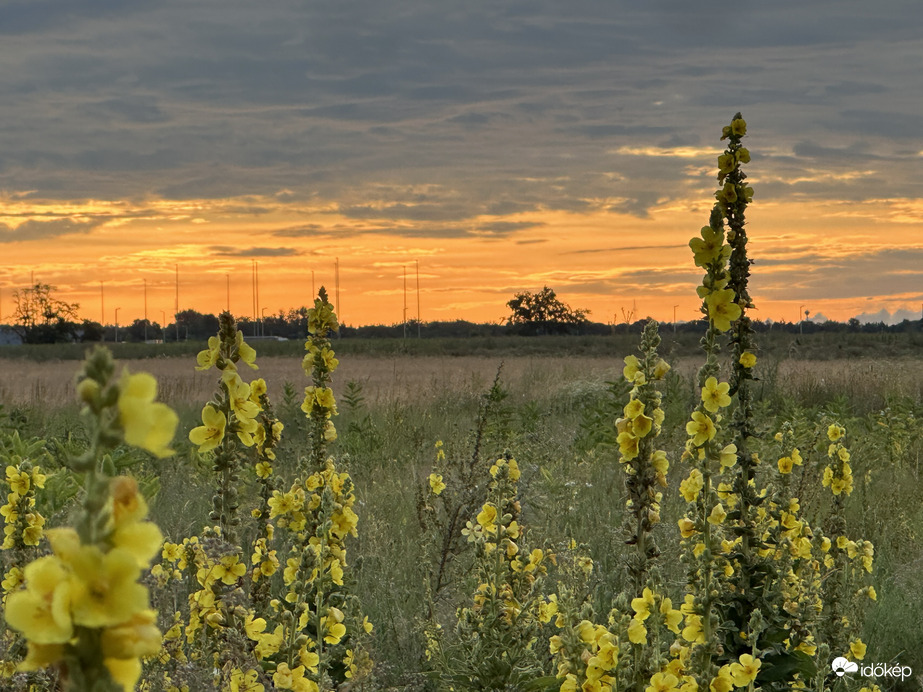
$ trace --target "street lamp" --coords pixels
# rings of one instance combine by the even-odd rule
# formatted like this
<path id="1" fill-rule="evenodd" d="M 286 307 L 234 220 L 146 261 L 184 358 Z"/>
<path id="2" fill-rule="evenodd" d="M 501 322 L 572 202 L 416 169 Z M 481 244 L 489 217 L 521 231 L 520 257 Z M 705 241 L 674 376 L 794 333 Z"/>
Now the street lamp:
<path id="1" fill-rule="evenodd" d="M 165 330 L 166 326 L 165 321 L 165 311 L 161 310 L 162 315 L 161 332 L 161 341 L 165 341 Z"/>
<path id="2" fill-rule="evenodd" d="M 265 336 L 265 326 L 263 321 L 265 318 L 265 311 L 268 307 L 263 307 L 260 314 L 261 318 L 260 322 L 261 332 L 261 336 Z"/>
<path id="3" fill-rule="evenodd" d="M 115 310 L 115 342 L 118 343 L 118 313 L 120 309 L 118 306 Z"/>
<path id="4" fill-rule="evenodd" d="M 676 321 L 677 323 L 676 315 L 676 311 L 679 306 L 680 305 L 674 305 L 673 308 L 673 328 L 674 334 L 676 331 Z"/>
<path id="5" fill-rule="evenodd" d="M 799 308 L 799 332 L 803 334 L 803 320 L 801 316 L 804 306 L 805 305 L 801 305 Z"/>

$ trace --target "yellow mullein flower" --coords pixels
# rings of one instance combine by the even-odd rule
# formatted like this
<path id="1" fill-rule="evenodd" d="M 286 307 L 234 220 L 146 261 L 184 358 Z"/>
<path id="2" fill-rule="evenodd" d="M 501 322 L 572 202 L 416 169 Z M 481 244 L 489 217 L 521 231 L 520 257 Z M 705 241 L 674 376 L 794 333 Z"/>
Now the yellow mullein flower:
<path id="1" fill-rule="evenodd" d="M 654 594 L 649 587 L 645 587 L 642 593 L 642 597 L 634 598 L 631 603 L 632 608 L 635 612 L 634 617 L 641 621 L 646 620 L 650 614 L 650 608 L 655 605 L 655 601 Z"/>
<path id="2" fill-rule="evenodd" d="M 708 522 L 714 525 L 719 525 L 723 523 L 727 515 L 722 504 L 720 503 L 715 505 L 707 519 Z"/>
<path id="3" fill-rule="evenodd" d="M 330 608 L 330 612 L 325 619 L 325 628 L 327 633 L 324 637 L 324 641 L 331 644 L 338 644 L 346 632 L 346 627 L 341 623 L 344 618 L 343 613 L 336 608 Z"/>
<path id="4" fill-rule="evenodd" d="M 73 587 L 70 571 L 57 556 L 46 556 L 33 561 L 23 569 L 27 589 L 10 593 L 7 598 L 4 614 L 7 623 L 11 628 L 21 632 L 31 642 L 41 645 L 66 643 L 73 637 L 73 623 L 71 613 L 71 605 L 73 598 Z"/>
<path id="5" fill-rule="evenodd" d="M 722 469 L 733 467 L 736 463 L 738 450 L 735 443 L 730 443 L 723 448 L 719 453 L 719 459 Z"/>
<path id="6" fill-rule="evenodd" d="M 639 438 L 630 432 L 625 431 L 618 434 L 617 440 L 622 458 L 626 461 L 633 459 L 639 454 Z"/>
<path id="7" fill-rule="evenodd" d="M 711 418 L 707 415 L 699 411 L 693 411 L 691 418 L 693 419 L 686 424 L 686 428 L 687 434 L 693 437 L 693 444 L 697 447 L 701 446 L 715 437 L 717 431 Z"/>
<path id="8" fill-rule="evenodd" d="M 740 316 L 742 312 L 741 307 L 735 303 L 736 293 L 731 289 L 724 289 L 708 294 L 705 299 L 708 311 L 709 320 L 713 323 L 714 327 L 720 331 L 724 332 L 730 329 L 731 322 L 736 321 Z"/>
<path id="9" fill-rule="evenodd" d="M 700 232 L 702 238 L 693 238 L 688 243 L 694 254 L 694 262 L 696 266 L 704 267 L 722 256 L 723 254 L 729 256 L 731 248 L 724 245 L 724 238 L 722 232 L 717 232 L 709 226 L 703 226 Z"/>
<path id="10" fill-rule="evenodd" d="M 661 603 L 660 611 L 664 618 L 664 623 L 673 633 L 680 634 L 679 625 L 682 623 L 683 615 L 681 611 L 672 608 L 672 601 L 668 598 L 664 598 Z"/>
<path id="11" fill-rule="evenodd" d="M 740 355 L 739 362 L 745 369 L 750 369 L 754 367 L 757 361 L 757 357 L 753 353 L 749 352 L 745 352 Z"/>
<path id="12" fill-rule="evenodd" d="M 208 369 L 215 365 L 220 355 L 220 340 L 216 335 L 208 338 L 208 348 L 198 353 L 196 358 L 197 362 L 196 370 L 203 371 Z"/>
<path id="13" fill-rule="evenodd" d="M 223 441 L 227 421 L 226 416 L 208 403 L 203 409 L 202 414 L 203 425 L 192 429 L 189 433 L 189 440 L 194 444 L 198 445 L 200 454 L 214 449 Z"/>
<path id="14" fill-rule="evenodd" d="M 231 409 L 238 417 L 251 419 L 257 416 L 261 409 L 258 403 L 255 403 L 251 398 L 251 387 L 241 379 L 237 372 L 229 369 L 223 372 L 222 377 L 228 392 L 228 396 Z"/>
<path id="15" fill-rule="evenodd" d="M 736 687 L 745 687 L 751 682 L 755 680 L 761 666 L 761 661 L 753 658 L 750 654 L 742 654 L 739 658 L 739 662 L 732 663 L 730 667 L 730 672 Z"/>
<path id="16" fill-rule="evenodd" d="M 141 570 L 133 554 L 121 548 L 114 548 L 105 554 L 95 545 L 82 545 L 68 561 L 74 572 L 72 597 L 72 611 L 74 624 L 90 627 L 106 627 L 125 622 L 138 612 L 148 607 L 148 590 L 137 582 Z"/>
<path id="17" fill-rule="evenodd" d="M 237 331 L 235 336 L 237 350 L 241 360 L 252 369 L 256 370 L 258 367 L 255 363 L 256 353 L 254 349 L 243 341 L 243 332 Z"/>
<path id="18" fill-rule="evenodd" d="M 12 492 L 20 496 L 26 495 L 30 488 L 32 479 L 31 474 L 20 470 L 16 467 L 11 465 L 6 467 L 6 480 Z"/>
<path id="19" fill-rule="evenodd" d="M 671 673 L 664 673 L 658 672 L 651 677 L 649 685 L 644 692 L 671 692 L 677 689 L 679 682 L 678 678 Z"/>
<path id="20" fill-rule="evenodd" d="M 627 381 L 637 385 L 642 385 L 646 383 L 646 379 L 639 360 L 635 355 L 629 355 L 624 358 L 625 366 L 623 369 L 623 375 Z"/>
<path id="21" fill-rule="evenodd" d="M 716 677 L 712 679 L 709 688 L 710 692 L 731 692 L 734 687 L 734 682 L 730 672 L 730 666 L 725 665 L 720 668 Z"/>
<path id="22" fill-rule="evenodd" d="M 794 464 L 792 457 L 783 457 L 778 460 L 778 469 L 781 474 L 789 474 L 792 472 Z"/>
<path id="23" fill-rule="evenodd" d="M 496 531 L 497 508 L 492 504 L 488 503 L 483 506 L 481 512 L 477 515 L 476 520 L 485 532 L 492 533 Z"/>
<path id="24" fill-rule="evenodd" d="M 696 498 L 704 486 L 704 478 L 702 473 L 697 469 L 693 468 L 690 472 L 689 476 L 680 483 L 680 491 L 684 498 L 688 502 L 693 502 Z"/>
<path id="25" fill-rule="evenodd" d="M 628 637 L 631 642 L 637 644 L 645 644 L 647 641 L 647 630 L 642 621 L 632 617 L 628 627 Z"/>
<path id="26" fill-rule="evenodd" d="M 684 538 L 689 538 L 695 534 L 695 523 L 687 517 L 683 517 L 682 519 L 678 520 L 678 524 L 680 529 L 681 535 Z"/>
<path id="27" fill-rule="evenodd" d="M 863 643 L 861 639 L 856 639 L 849 644 L 851 657 L 855 660 L 863 660 L 865 656 L 867 648 L 866 644 Z"/>
<path id="28" fill-rule="evenodd" d="M 729 383 L 725 382 L 718 383 L 716 377 L 710 376 L 706 380 L 701 392 L 701 397 L 705 408 L 710 412 L 715 413 L 721 408 L 729 406 L 732 401 L 728 393 L 730 387 Z"/>
<path id="29" fill-rule="evenodd" d="M 257 378 L 250 382 L 250 397 L 253 402 L 259 405 L 260 398 L 267 393 L 267 384 L 263 378 Z"/>
<path id="30" fill-rule="evenodd" d="M 153 402 L 157 394 L 157 383 L 155 378 L 147 373 L 139 373 L 131 376 L 126 369 L 121 377 L 117 405 L 119 412 L 119 422 L 123 430 L 126 443 L 144 449 L 161 458 L 172 455 L 174 451 L 167 446 L 172 441 L 178 422 L 177 414 L 165 404 Z"/>

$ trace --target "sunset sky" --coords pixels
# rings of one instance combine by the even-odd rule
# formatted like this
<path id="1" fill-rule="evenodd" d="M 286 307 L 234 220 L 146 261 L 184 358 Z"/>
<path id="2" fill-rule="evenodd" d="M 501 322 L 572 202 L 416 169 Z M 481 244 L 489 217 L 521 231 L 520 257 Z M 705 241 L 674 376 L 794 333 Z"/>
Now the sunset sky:
<path id="1" fill-rule="evenodd" d="M 348 325 L 401 322 L 405 268 L 409 317 L 415 317 L 418 261 L 422 320 L 499 321 L 513 293 L 550 286 L 572 307 L 589 308 L 596 322 L 650 316 L 664 320 L 697 318 L 699 273 L 686 243 L 709 218 L 722 130 L 737 110 L 748 120 L 749 177 L 756 193 L 748 214 L 756 317 L 795 321 L 802 309 L 834 319 L 919 319 L 923 300 L 923 15 L 916 0 L 780 0 L 776 2 L 525 0 L 508 1 L 254 0 L 9 0 L 0 8 L 0 313 L 9 322 L 15 290 L 34 281 L 58 286 L 60 297 L 81 304 L 81 317 L 101 319 L 100 283 L 104 286 L 106 323 L 142 317 L 145 279 L 151 321 L 171 320 L 179 265 L 179 307 L 214 313 L 225 308 L 230 273 L 230 309 L 237 315 L 252 315 L 251 263 L 260 262 L 260 309 L 272 313 L 311 302 L 311 279 L 333 291 L 334 261 L 339 258 L 341 316 Z"/>

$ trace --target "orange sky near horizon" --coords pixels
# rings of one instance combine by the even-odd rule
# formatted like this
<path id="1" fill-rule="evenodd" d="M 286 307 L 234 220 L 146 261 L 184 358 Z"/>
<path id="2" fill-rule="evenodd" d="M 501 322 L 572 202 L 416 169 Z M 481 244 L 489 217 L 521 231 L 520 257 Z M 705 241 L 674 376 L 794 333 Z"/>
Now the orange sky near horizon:
<path id="1" fill-rule="evenodd" d="M 147 316 L 152 322 L 171 321 L 176 297 L 175 268 L 179 264 L 179 308 L 216 313 L 226 308 L 230 275 L 230 310 L 237 316 L 253 315 L 251 258 L 259 261 L 259 308 L 268 315 L 311 303 L 311 271 L 317 288 L 324 284 L 333 299 L 335 258 L 339 259 L 341 315 L 345 325 L 398 324 L 404 319 L 404 270 L 407 276 L 407 318 L 417 315 L 416 261 L 419 265 L 421 316 L 424 322 L 461 319 L 493 323 L 507 318 L 506 302 L 518 292 L 549 286 L 571 307 L 590 309 L 592 320 L 607 323 L 651 316 L 662 321 L 682 320 L 697 319 L 700 302 L 694 291 L 702 272 L 694 266 L 687 242 L 707 220 L 710 208 L 708 192 L 703 187 L 691 198 L 654 207 L 646 219 L 610 211 L 612 200 L 595 200 L 588 211 L 540 211 L 477 218 L 459 223 L 442 237 L 428 236 L 426 222 L 401 220 L 400 234 L 377 218 L 346 218 L 333 202 L 302 205 L 255 197 L 219 200 L 54 203 L 8 197 L 1 208 L 0 221 L 13 229 L 27 220 L 67 220 L 82 230 L 52 238 L 6 242 L 0 284 L 2 321 L 11 322 L 14 290 L 35 281 L 57 286 L 59 298 L 80 304 L 80 317 L 100 321 L 102 281 L 106 323 L 126 324 L 144 315 L 144 280 L 147 284 Z M 893 266 L 894 256 L 923 249 L 923 204 L 920 200 L 761 202 L 757 198 L 747 211 L 753 266 L 752 291 L 758 319 L 796 321 L 804 309 L 841 321 L 864 312 L 920 309 L 919 287 L 885 286 L 840 297 L 818 295 L 818 288 L 841 281 L 844 291 L 866 280 L 862 267 Z"/>

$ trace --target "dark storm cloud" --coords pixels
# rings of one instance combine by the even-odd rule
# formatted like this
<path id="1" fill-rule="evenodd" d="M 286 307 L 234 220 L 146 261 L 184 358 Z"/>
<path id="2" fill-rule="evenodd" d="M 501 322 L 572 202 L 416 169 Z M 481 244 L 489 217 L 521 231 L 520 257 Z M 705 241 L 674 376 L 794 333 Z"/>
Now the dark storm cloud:
<path id="1" fill-rule="evenodd" d="M 210 253 L 216 256 L 231 257 L 267 257 L 296 256 L 302 254 L 299 250 L 292 248 L 278 247 L 274 248 L 266 247 L 237 248 L 229 246 L 213 246 L 208 249 Z"/>
<path id="2" fill-rule="evenodd" d="M 14 228 L 0 222 L 0 243 L 6 243 L 24 241 L 48 240 L 62 236 L 88 233 L 101 224 L 99 220 L 76 221 L 68 218 L 63 219 L 41 220 L 32 219 L 25 221 Z"/>
<path id="3" fill-rule="evenodd" d="M 686 184 L 703 182 L 683 166 L 713 166 L 712 157 L 677 160 L 614 155 L 621 147 L 715 145 L 720 127 L 740 108 L 749 120 L 754 163 L 765 178 L 817 177 L 817 170 L 875 167 L 880 173 L 861 186 L 833 182 L 798 187 L 801 196 L 863 199 L 919 195 L 915 174 L 923 144 L 919 55 L 923 17 L 914 0 L 737 3 L 655 0 L 650 3 L 530 0 L 429 3 L 422 1 L 332 3 L 220 1 L 141 3 L 122 0 L 76 3 L 66 0 L 19 0 L 0 6 L 0 190 L 36 190 L 36 197 L 67 199 L 160 196 L 176 200 L 274 194 L 282 188 L 340 201 L 351 218 L 429 221 L 436 236 L 480 214 L 534 209 L 587 210 L 595 198 L 620 199 L 610 210 L 645 217 L 652 207 L 684 193 Z M 404 199 L 380 216 L 375 184 L 438 183 L 454 194 L 418 204 Z M 792 194 L 789 186 L 775 182 L 761 191 L 765 200 Z"/>

